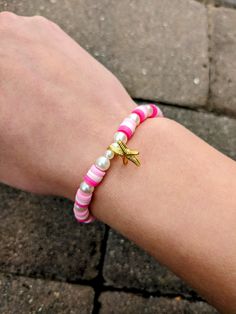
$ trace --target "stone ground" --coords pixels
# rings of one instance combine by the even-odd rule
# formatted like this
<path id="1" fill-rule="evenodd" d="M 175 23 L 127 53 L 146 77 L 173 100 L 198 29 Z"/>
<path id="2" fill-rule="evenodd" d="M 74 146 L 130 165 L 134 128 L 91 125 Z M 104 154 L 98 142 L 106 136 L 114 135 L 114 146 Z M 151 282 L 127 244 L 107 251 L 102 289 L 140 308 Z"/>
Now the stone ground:
<path id="1" fill-rule="evenodd" d="M 118 76 L 134 99 L 138 101 L 159 101 L 166 116 L 175 119 L 183 124 L 219 150 L 236 160 L 236 9 L 236 0 L 148 0 L 95 1 L 69 0 L 0 0 L 0 11 L 9 10 L 22 15 L 41 14 L 55 21 L 86 49 Z M 73 218 L 72 211 L 68 210 L 72 205 L 69 201 L 59 198 L 37 196 L 0 185 L 0 313 L 8 314 L 17 313 L 148 313 L 218 313 L 215 309 L 209 305 L 188 285 L 132 243 L 104 225 L 98 222 L 88 226 L 79 226 Z"/>

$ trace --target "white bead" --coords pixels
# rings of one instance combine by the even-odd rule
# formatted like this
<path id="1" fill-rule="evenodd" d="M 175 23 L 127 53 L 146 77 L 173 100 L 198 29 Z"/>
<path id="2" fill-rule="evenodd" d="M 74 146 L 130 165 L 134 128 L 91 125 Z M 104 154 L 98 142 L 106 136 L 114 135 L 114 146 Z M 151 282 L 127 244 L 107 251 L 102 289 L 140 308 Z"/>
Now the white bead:
<path id="1" fill-rule="evenodd" d="M 77 212 L 79 212 L 87 210 L 89 208 L 84 208 L 83 206 L 83 208 L 78 206 L 78 205 L 75 204 L 74 206 L 74 210 Z"/>
<path id="2" fill-rule="evenodd" d="M 94 187 L 89 185 L 85 182 L 83 181 L 80 185 L 80 189 L 85 193 L 90 194 L 94 191 Z"/>
<path id="3" fill-rule="evenodd" d="M 116 142 L 118 142 L 120 140 L 125 143 L 127 143 L 127 139 L 128 141 L 126 134 L 122 132 L 116 132 L 114 136 L 115 143 Z"/>
<path id="4" fill-rule="evenodd" d="M 98 168 L 103 171 L 106 171 L 110 166 L 110 161 L 107 157 L 103 156 L 99 157 L 96 161 L 95 164 L 97 167 Z"/>
<path id="5" fill-rule="evenodd" d="M 112 143 L 111 145 L 116 148 L 120 148 L 119 144 L 116 142 Z"/>
<path id="6" fill-rule="evenodd" d="M 139 115 L 135 113 L 131 113 L 129 116 L 129 118 L 135 122 L 137 126 L 140 124 L 140 119 Z"/>
<path id="7" fill-rule="evenodd" d="M 153 108 L 149 105 L 146 105 L 148 114 L 148 116 L 151 116 L 153 112 Z"/>
<path id="8" fill-rule="evenodd" d="M 110 149 L 106 150 L 106 152 L 104 154 L 105 157 L 109 159 L 113 159 L 114 157 L 114 152 L 111 150 Z"/>

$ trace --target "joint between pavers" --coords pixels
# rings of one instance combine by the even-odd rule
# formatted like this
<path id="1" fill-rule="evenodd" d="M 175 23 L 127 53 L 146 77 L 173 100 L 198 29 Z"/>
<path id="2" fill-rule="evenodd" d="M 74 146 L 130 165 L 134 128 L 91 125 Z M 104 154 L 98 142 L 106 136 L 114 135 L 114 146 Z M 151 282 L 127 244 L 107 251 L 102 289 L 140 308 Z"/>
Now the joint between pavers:
<path id="1" fill-rule="evenodd" d="M 215 110 L 215 109 L 211 102 L 212 94 L 212 87 L 211 85 L 212 81 L 213 63 L 212 44 L 212 40 L 213 26 L 211 12 L 211 7 L 209 4 L 207 7 L 206 5 L 207 13 L 208 32 L 208 50 L 209 76 L 209 85 L 207 101 L 206 105 L 206 109 L 211 112 Z"/>
<path id="2" fill-rule="evenodd" d="M 132 293 L 132 294 L 140 296 L 146 299 L 149 299 L 150 297 L 154 297 L 158 298 L 163 297 L 171 299 L 174 299 L 179 297 L 183 300 L 188 300 L 186 301 L 194 302 L 205 301 L 204 299 L 199 296 L 196 292 L 192 291 L 192 292 L 187 294 L 179 292 L 180 293 L 166 293 L 157 291 L 153 292 L 149 292 L 145 290 L 140 289 L 133 287 L 117 287 L 109 285 L 105 285 L 104 287 L 103 285 L 103 290 L 100 292 L 117 292 Z"/>
<path id="3" fill-rule="evenodd" d="M 217 8 L 218 7 L 223 7 L 227 8 L 236 9 L 236 1 L 234 0 L 196 0 L 194 1 L 199 2 L 205 5 L 209 5 Z"/>
<path id="4" fill-rule="evenodd" d="M 62 280 L 60 280 L 57 278 L 41 276 L 37 273 L 35 274 L 37 275 L 29 274 L 23 274 L 19 272 L 9 271 L 4 271 L 0 270 L 0 274 L 12 276 L 22 278 L 28 278 L 34 280 L 38 280 L 38 279 L 42 281 L 48 282 L 63 283 L 67 284 L 84 286 L 88 286 L 94 289 L 95 284 L 94 283 L 94 282 L 96 278 L 89 280 L 83 279 L 71 280 L 66 278 Z"/>
<path id="5" fill-rule="evenodd" d="M 95 294 L 94 293 L 94 298 L 93 309 L 92 314 L 98 314 L 100 310 L 101 306 L 99 299 L 100 296 L 103 291 L 104 283 L 105 281 L 103 277 L 103 270 L 104 264 L 107 248 L 107 244 L 109 233 L 109 229 L 110 229 L 106 224 L 105 229 L 105 231 L 103 239 L 101 244 L 100 251 L 100 259 L 98 267 L 98 274 L 94 280 L 94 284 L 93 287 Z"/>

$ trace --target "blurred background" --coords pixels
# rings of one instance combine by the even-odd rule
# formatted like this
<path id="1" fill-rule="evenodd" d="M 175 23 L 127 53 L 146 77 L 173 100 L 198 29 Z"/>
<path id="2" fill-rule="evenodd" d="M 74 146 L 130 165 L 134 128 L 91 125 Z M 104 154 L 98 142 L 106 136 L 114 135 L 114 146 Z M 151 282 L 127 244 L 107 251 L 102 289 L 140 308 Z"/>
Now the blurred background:
<path id="1" fill-rule="evenodd" d="M 0 11 L 11 11 L 21 15 L 42 15 L 54 21 L 97 59 L 117 76 L 137 103 L 148 102 L 158 102 L 166 115 L 180 122 L 225 154 L 236 160 L 236 0 L 99 0 L 0 0 Z M 62 198 L 36 196 L 0 185 L 0 313 L 140 313 L 218 313 L 215 309 L 206 303 L 192 288 L 133 244 L 106 226 L 98 222 L 88 226 L 80 226 L 74 220 L 70 202 Z"/>

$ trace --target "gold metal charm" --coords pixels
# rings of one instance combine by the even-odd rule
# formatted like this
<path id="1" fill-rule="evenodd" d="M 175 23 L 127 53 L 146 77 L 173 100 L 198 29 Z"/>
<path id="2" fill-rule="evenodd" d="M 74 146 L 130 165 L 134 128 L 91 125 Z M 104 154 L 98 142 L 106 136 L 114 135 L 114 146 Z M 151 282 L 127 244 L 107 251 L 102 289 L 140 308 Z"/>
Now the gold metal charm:
<path id="1" fill-rule="evenodd" d="M 108 149 L 112 150 L 116 155 L 121 156 L 123 160 L 123 164 L 127 164 L 129 160 L 135 164 L 136 166 L 140 166 L 141 164 L 139 160 L 138 160 L 136 156 L 140 154 L 139 153 L 137 150 L 132 150 L 128 148 L 125 144 L 125 143 L 120 140 L 117 143 L 119 146 L 114 145 L 114 143 L 109 146 Z"/>

